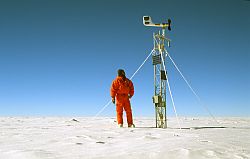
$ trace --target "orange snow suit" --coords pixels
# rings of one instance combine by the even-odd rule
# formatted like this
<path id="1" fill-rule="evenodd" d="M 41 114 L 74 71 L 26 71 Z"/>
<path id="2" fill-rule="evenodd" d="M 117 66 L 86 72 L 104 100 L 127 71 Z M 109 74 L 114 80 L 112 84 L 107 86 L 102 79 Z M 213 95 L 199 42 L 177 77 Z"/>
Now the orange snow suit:
<path id="1" fill-rule="evenodd" d="M 128 125 L 132 125 L 133 124 L 132 111 L 129 98 L 131 98 L 134 94 L 134 87 L 132 81 L 126 78 L 125 79 L 119 76 L 117 76 L 117 78 L 113 81 L 111 86 L 110 93 L 112 98 L 116 98 L 116 104 L 117 120 L 118 124 L 123 124 L 123 109 L 125 110 L 127 118 L 127 121 Z"/>

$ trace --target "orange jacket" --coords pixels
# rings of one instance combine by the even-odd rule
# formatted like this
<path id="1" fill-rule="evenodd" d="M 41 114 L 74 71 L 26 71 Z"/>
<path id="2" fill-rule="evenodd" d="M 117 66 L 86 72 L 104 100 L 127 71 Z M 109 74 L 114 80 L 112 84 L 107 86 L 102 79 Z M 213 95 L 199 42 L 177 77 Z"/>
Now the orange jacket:
<path id="1" fill-rule="evenodd" d="M 118 76 L 117 76 L 115 80 L 112 83 L 110 91 L 110 94 L 112 98 L 116 98 L 114 97 L 118 94 L 125 94 L 130 95 L 131 98 L 134 94 L 134 87 L 132 81 L 127 78 L 124 80 L 122 77 Z"/>

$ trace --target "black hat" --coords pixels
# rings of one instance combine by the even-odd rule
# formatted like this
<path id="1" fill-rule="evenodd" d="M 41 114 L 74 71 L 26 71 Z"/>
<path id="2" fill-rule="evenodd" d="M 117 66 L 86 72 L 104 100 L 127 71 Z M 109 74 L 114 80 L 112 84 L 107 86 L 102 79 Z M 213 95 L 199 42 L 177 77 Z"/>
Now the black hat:
<path id="1" fill-rule="evenodd" d="M 118 76 L 123 76 L 121 77 L 125 76 L 125 71 L 122 69 L 118 69 L 117 73 L 118 71 Z"/>

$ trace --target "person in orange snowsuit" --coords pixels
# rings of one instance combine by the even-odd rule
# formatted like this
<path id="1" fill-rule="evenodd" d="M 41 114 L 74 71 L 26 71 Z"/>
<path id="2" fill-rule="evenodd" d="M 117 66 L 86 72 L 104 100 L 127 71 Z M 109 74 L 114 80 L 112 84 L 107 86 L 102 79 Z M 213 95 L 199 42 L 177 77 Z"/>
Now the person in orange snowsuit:
<path id="1" fill-rule="evenodd" d="M 123 109 L 125 110 L 127 118 L 128 127 L 134 127 L 132 115 L 132 111 L 130 103 L 130 99 L 134 94 L 134 87 L 132 81 L 125 77 L 125 71 L 121 69 L 118 70 L 118 75 L 115 80 L 113 80 L 110 91 L 110 96 L 111 94 L 112 101 L 115 105 L 116 102 L 117 123 L 118 122 L 119 127 L 123 127 Z"/>

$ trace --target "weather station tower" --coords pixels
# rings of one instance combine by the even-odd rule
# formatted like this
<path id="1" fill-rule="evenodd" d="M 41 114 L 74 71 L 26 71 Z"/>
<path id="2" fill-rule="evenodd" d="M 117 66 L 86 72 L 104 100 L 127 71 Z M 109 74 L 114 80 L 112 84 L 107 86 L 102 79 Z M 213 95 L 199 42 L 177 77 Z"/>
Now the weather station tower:
<path id="1" fill-rule="evenodd" d="M 154 45 L 153 50 L 151 51 L 153 67 L 154 71 L 154 92 L 153 101 L 155 108 L 156 124 L 156 128 L 167 128 L 167 123 L 166 108 L 167 106 L 166 101 L 166 97 L 167 77 L 167 73 L 165 61 L 167 54 L 165 46 L 170 47 L 170 39 L 167 38 L 165 34 L 166 29 L 171 30 L 171 21 L 169 18 L 167 23 L 153 23 L 151 17 L 149 16 L 143 16 L 143 24 L 146 26 L 153 27 L 157 27 L 161 28 L 157 33 L 153 33 L 153 37 Z"/>

